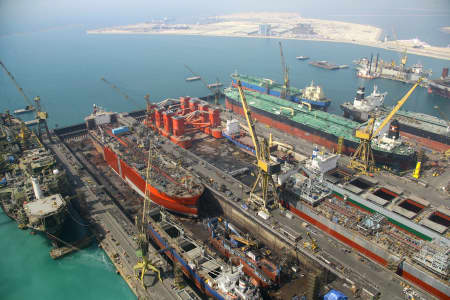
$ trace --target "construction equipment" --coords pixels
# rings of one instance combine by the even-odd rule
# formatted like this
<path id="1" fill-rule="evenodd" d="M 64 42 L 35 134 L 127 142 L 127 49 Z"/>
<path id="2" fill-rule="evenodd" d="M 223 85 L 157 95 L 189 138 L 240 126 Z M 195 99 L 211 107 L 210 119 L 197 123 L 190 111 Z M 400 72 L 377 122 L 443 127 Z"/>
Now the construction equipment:
<path id="1" fill-rule="evenodd" d="M 424 152 L 423 148 L 422 147 L 418 153 L 417 158 L 417 162 L 416 167 L 414 171 L 412 176 L 417 179 L 420 177 L 421 166 Z"/>
<path id="2" fill-rule="evenodd" d="M 43 111 L 42 110 L 40 102 L 40 96 L 35 96 L 34 100 L 36 104 L 36 118 L 38 121 L 37 126 L 38 124 L 38 135 L 40 139 L 42 136 L 42 131 L 45 129 L 48 138 L 52 143 L 52 140 L 48 127 L 47 123 L 48 113 Z"/>
<path id="3" fill-rule="evenodd" d="M 258 244 L 254 241 L 250 241 L 250 240 L 239 236 L 234 234 L 230 234 L 230 238 L 231 238 L 247 246 L 248 247 L 255 246 Z"/>
<path id="4" fill-rule="evenodd" d="M 404 71 L 406 63 L 407 63 L 407 49 L 405 46 L 405 50 L 402 52 L 399 51 L 400 57 L 400 63 L 401 71 Z M 393 27 L 392 29 L 394 38 L 397 48 L 400 49 L 401 47 L 400 43 L 398 41 L 397 35 Z M 395 66 L 395 63 L 394 64 Z"/>
<path id="5" fill-rule="evenodd" d="M 220 93 L 220 87 L 221 85 L 218 78 L 216 78 L 216 83 L 212 85 L 215 87 L 210 87 L 210 85 L 206 82 L 204 81 L 203 77 L 200 76 L 193 71 L 190 67 L 185 64 L 184 67 L 196 77 L 200 77 L 199 78 L 204 86 L 214 94 L 215 104 L 216 105 L 218 105 Z"/>
<path id="6" fill-rule="evenodd" d="M 258 139 L 255 128 L 255 123 L 251 115 L 240 80 L 237 83 L 245 118 L 246 117 L 249 130 L 255 150 L 255 154 L 257 159 L 258 175 L 256 180 L 251 190 L 249 201 L 254 203 L 263 210 L 268 213 L 269 203 L 269 184 L 272 188 L 272 195 L 274 198 L 275 202 L 278 202 L 278 197 L 276 187 L 272 175 L 277 174 L 281 171 L 281 167 L 280 163 L 272 162 L 270 158 L 270 148 L 267 140 L 264 137 L 262 140 Z M 256 189 L 259 184 L 261 184 L 262 193 L 262 197 L 257 196 L 255 193 Z"/>
<path id="7" fill-rule="evenodd" d="M 337 153 L 337 154 L 341 154 L 342 153 L 342 149 L 344 140 L 344 137 L 343 136 L 339 136 L 338 140 Z"/>
<path id="8" fill-rule="evenodd" d="M 283 52 L 282 45 L 281 41 L 279 42 L 281 61 L 283 77 L 283 85 L 281 93 L 281 98 L 285 99 L 288 97 L 289 93 L 289 83 L 288 68 L 285 62 L 285 60 Z"/>
<path id="9" fill-rule="evenodd" d="M 365 127 L 361 129 L 357 129 L 354 136 L 360 139 L 360 143 L 358 147 L 352 156 L 350 160 L 349 168 L 357 170 L 365 174 L 374 171 L 375 163 L 371 145 L 372 141 L 372 138 L 377 136 L 384 127 L 390 122 L 392 118 L 396 113 L 399 110 L 423 79 L 419 77 L 419 79 L 409 91 L 400 99 L 396 105 L 389 114 L 378 127 L 374 132 L 375 117 L 371 117 Z"/>
<path id="10" fill-rule="evenodd" d="M 304 247 L 306 248 L 310 248 L 313 252 L 314 253 L 318 252 L 319 248 L 317 243 L 315 239 L 313 238 L 312 237 L 309 231 L 307 233 L 308 239 L 309 237 L 310 242 L 304 242 Z"/>
<path id="11" fill-rule="evenodd" d="M 138 277 L 140 279 L 143 286 L 145 289 L 144 278 L 147 271 L 150 270 L 157 274 L 160 281 L 162 281 L 159 269 L 149 260 L 148 254 L 149 242 L 147 234 L 148 218 L 149 212 L 149 208 L 151 200 L 149 196 L 150 192 L 148 186 L 148 182 L 150 178 L 150 170 L 151 164 L 152 152 L 151 147 L 148 152 L 145 186 L 145 194 L 142 212 L 142 215 L 140 219 L 136 218 L 136 224 L 138 231 L 137 239 L 138 249 L 136 252 L 136 255 L 138 259 L 138 263 L 133 267 L 135 272 L 140 270 L 140 278 Z M 136 274 L 137 277 L 139 274 Z"/>
<path id="12" fill-rule="evenodd" d="M 23 96 L 26 102 L 30 108 L 30 110 L 34 110 L 34 107 L 32 102 L 26 95 L 23 90 L 17 82 L 14 77 L 8 70 L 4 64 L 0 61 L 0 65 L 4 70 L 10 79 L 12 80 L 20 94 Z"/>

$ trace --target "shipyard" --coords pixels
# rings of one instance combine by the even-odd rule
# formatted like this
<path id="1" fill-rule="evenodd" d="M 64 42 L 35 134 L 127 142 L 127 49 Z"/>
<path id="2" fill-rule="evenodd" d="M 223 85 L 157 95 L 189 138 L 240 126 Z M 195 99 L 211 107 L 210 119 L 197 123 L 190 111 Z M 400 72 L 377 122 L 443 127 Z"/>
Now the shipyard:
<path id="1" fill-rule="evenodd" d="M 329 15 L 330 21 L 293 12 L 264 12 L 259 10 L 204 17 L 155 17 L 133 25 L 102 25 L 46 29 L 38 33 L 44 36 L 77 31 L 96 56 L 80 62 L 75 54 L 67 56 L 75 66 L 57 71 L 58 55 L 53 54 L 46 67 L 33 71 L 22 69 L 27 64 L 0 50 L 1 99 L 0 111 L 0 230 L 11 229 L 10 236 L 4 235 L 4 258 L 0 262 L 9 268 L 23 268 L 10 276 L 0 271 L 0 278 L 12 277 L 4 299 L 24 299 L 25 292 L 17 287 L 26 272 L 33 278 L 44 277 L 29 287 L 37 299 L 106 297 L 111 299 L 326 300 L 445 300 L 450 298 L 450 138 L 448 61 L 429 57 L 449 58 L 448 47 L 431 46 L 417 37 L 408 41 L 393 28 L 344 22 L 349 16 Z M 68 72 L 89 84 L 78 86 Z M 41 244 L 39 252 L 31 249 L 32 242 Z M 108 51 L 97 49 L 100 39 Z M 438 35 L 448 34 L 443 23 Z M 95 69 L 96 61 L 103 61 L 102 68 Z M 81 273 L 76 275 L 74 265 L 80 265 Z M 376 10 L 361 15 L 368 19 Z M 14 34 L 4 39 L 22 39 Z M 94 266 L 101 266 L 94 276 Z"/>

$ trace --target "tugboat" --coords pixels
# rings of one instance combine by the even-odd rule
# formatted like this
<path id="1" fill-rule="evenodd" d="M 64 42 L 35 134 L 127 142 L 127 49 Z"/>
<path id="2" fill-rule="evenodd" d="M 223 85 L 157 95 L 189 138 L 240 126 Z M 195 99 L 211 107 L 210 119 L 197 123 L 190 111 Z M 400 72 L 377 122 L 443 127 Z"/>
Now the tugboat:
<path id="1" fill-rule="evenodd" d="M 310 104 L 312 106 L 321 108 L 325 111 L 327 109 L 331 102 L 331 100 L 325 96 L 322 87 L 318 85 L 314 85 L 314 81 L 312 81 L 311 84 L 304 89 L 301 96 L 301 102 Z"/>

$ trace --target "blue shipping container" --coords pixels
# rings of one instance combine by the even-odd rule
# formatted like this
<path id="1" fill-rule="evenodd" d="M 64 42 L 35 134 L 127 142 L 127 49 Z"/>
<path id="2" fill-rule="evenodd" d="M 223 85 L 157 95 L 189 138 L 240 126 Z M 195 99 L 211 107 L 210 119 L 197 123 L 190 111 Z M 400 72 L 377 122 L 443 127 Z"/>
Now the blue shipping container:
<path id="1" fill-rule="evenodd" d="M 127 133 L 129 130 L 127 126 L 123 126 L 121 127 L 113 128 L 112 131 L 113 134 L 116 135 Z"/>

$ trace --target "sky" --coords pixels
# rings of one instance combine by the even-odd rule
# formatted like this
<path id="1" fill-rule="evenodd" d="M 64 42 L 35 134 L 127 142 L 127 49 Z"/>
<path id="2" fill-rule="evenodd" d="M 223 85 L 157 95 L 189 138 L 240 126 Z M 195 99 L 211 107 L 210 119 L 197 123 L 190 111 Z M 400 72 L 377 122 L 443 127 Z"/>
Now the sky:
<path id="1" fill-rule="evenodd" d="M 437 30 L 441 26 L 450 26 L 450 0 L 378 0 L 374 1 L 364 0 L 231 0 L 224 1 L 210 0 L 166 0 L 162 1 L 144 0 L 0 0 L 0 35 L 23 32 L 35 31 L 76 24 L 82 24 L 94 28 L 100 26 L 122 25 L 151 20 L 152 18 L 173 17 L 212 16 L 237 12 L 254 11 L 282 11 L 297 12 L 305 17 L 340 20 L 374 25 L 386 28 L 396 26 L 400 37 L 408 28 L 408 24 L 416 25 L 424 23 Z"/>

